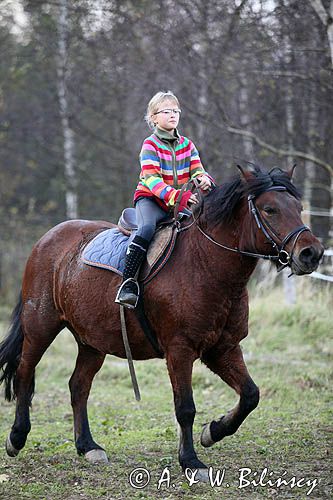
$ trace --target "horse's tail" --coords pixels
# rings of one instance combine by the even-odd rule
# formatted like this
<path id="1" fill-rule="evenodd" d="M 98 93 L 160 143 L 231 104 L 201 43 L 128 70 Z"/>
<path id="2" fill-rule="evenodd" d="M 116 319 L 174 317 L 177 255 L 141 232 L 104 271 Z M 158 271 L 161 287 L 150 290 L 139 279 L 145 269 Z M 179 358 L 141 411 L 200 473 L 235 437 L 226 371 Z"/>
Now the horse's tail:
<path id="1" fill-rule="evenodd" d="M 12 314 L 11 323 L 7 336 L 0 344 L 0 384 L 5 383 L 5 398 L 8 402 L 16 398 L 15 384 L 16 372 L 19 364 L 22 350 L 23 340 L 23 332 L 21 322 L 21 316 L 23 305 L 21 292 L 20 294 L 18 302 Z"/>

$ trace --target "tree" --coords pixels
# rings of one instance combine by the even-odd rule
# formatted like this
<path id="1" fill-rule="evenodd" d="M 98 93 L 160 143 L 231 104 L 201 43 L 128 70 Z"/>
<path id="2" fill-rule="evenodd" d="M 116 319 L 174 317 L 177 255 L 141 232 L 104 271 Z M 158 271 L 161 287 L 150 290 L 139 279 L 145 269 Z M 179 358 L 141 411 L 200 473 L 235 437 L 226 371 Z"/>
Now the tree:
<path id="1" fill-rule="evenodd" d="M 310 0 L 311 5 L 317 14 L 324 26 L 326 30 L 329 44 L 331 59 L 332 65 L 333 67 L 333 0 L 329 1 L 328 7 L 326 10 L 321 0 Z"/>
<path id="2" fill-rule="evenodd" d="M 57 25 L 58 31 L 58 45 L 57 70 L 57 83 L 59 102 L 59 108 L 61 119 L 63 133 L 64 153 L 64 165 L 66 184 L 66 217 L 74 219 L 78 217 L 78 205 L 77 186 L 78 184 L 75 166 L 75 145 L 74 134 L 69 121 L 70 114 L 67 84 L 70 77 L 70 73 L 68 57 L 67 42 L 69 34 L 69 23 L 68 0 L 60 0 Z"/>

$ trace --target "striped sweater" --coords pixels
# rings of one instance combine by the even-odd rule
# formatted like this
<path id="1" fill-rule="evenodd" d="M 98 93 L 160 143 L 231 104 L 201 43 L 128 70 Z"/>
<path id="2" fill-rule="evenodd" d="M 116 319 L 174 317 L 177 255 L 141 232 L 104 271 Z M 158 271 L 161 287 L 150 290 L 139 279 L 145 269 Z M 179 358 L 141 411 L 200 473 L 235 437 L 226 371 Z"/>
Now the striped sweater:
<path id="1" fill-rule="evenodd" d="M 153 197 L 158 204 L 165 210 L 168 211 L 173 208 L 176 202 L 183 184 L 199 175 L 206 173 L 203 167 L 197 150 L 192 141 L 185 137 L 179 136 L 175 130 L 175 136 L 157 128 L 152 135 L 144 140 L 140 154 L 140 161 L 141 167 L 140 180 L 137 186 L 134 196 L 134 204 L 140 197 Z"/>

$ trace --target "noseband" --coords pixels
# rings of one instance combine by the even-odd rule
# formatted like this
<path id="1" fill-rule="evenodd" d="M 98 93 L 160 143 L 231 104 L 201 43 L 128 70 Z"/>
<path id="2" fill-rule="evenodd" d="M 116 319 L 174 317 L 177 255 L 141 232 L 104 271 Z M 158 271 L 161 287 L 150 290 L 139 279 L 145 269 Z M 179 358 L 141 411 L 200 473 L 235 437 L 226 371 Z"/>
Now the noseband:
<path id="1" fill-rule="evenodd" d="M 257 226 L 263 233 L 272 246 L 277 253 L 276 255 L 268 255 L 244 251 L 237 248 L 229 247 L 216 241 L 201 228 L 198 222 L 199 217 L 194 221 L 199 231 L 210 241 L 216 245 L 224 249 L 243 255 L 256 258 L 260 258 L 278 263 L 278 272 L 291 264 L 295 246 L 301 234 L 306 231 L 310 231 L 309 227 L 305 225 L 302 225 L 292 230 L 281 240 L 270 225 L 262 216 L 255 203 L 256 195 L 250 194 L 248 196 L 248 204 L 250 213 L 252 214 L 256 222 Z M 283 186 L 272 186 L 264 192 L 273 191 L 286 191 L 287 189 Z M 294 237 L 294 240 L 290 254 L 285 248 L 288 242 L 290 242 Z M 178 227 L 178 231 L 187 230 L 193 223 L 188 226 L 183 228 Z"/>

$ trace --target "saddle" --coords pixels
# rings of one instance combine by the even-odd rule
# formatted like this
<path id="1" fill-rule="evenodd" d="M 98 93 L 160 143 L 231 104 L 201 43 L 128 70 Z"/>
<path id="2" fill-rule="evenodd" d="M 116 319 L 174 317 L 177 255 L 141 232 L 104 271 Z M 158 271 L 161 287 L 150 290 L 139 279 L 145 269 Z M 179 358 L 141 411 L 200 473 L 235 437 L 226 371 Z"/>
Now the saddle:
<path id="1" fill-rule="evenodd" d="M 81 258 L 85 264 L 113 271 L 117 274 L 122 275 L 124 268 L 127 248 L 133 239 L 137 230 L 136 214 L 134 208 L 125 208 L 120 217 L 116 228 L 108 229 L 103 231 L 93 238 L 85 247 L 82 253 Z M 174 218 L 171 215 L 170 218 L 163 221 L 158 225 L 154 236 L 149 247 L 146 260 L 140 269 L 139 281 L 146 283 L 152 280 L 163 267 L 168 260 L 174 247 L 177 235 L 176 227 Z M 190 216 L 192 211 L 185 210 L 178 214 L 177 220 L 181 220 Z"/>
<path id="2" fill-rule="evenodd" d="M 121 232 L 125 235 L 130 236 L 132 232 L 138 229 L 136 218 L 136 212 L 134 208 L 125 208 L 122 213 L 119 219 L 118 223 L 118 227 Z M 169 218 L 159 223 L 157 227 L 158 230 L 164 227 L 174 223 L 174 218 L 171 214 Z M 187 209 L 183 209 L 182 211 L 178 213 L 179 220 L 181 220 L 192 215 L 191 211 Z"/>

